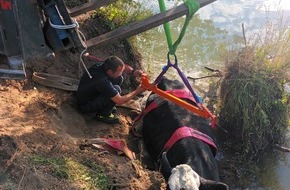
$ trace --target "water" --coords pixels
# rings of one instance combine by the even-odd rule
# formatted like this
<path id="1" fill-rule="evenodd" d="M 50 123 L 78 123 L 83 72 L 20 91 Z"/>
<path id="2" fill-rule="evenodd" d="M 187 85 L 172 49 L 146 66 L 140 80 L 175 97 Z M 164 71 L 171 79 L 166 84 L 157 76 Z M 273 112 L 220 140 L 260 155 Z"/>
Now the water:
<path id="1" fill-rule="evenodd" d="M 200 77 L 210 74 L 203 66 L 207 66 L 214 69 L 222 69 L 225 58 L 221 56 L 227 48 L 239 47 L 243 47 L 245 42 L 243 38 L 242 25 L 243 23 L 247 40 L 256 35 L 267 36 L 262 29 L 265 25 L 270 22 L 278 25 L 280 29 L 285 28 L 290 30 L 290 0 L 255 0 L 251 1 L 247 0 L 219 0 L 211 4 L 198 10 L 188 27 L 185 35 L 176 52 L 178 60 L 178 64 L 186 76 L 196 77 Z M 269 155 L 259 163 L 263 169 L 257 175 L 256 182 L 247 189 L 261 189 L 286 190 L 290 189 L 290 153 L 282 153 L 277 151 L 274 155 Z M 139 40 L 139 47 L 142 51 L 144 68 L 149 74 L 152 82 L 167 63 L 167 57 L 168 47 L 164 31 L 162 26 L 153 29 L 141 35 L 137 36 Z M 180 18 L 170 22 L 173 41 L 177 39 L 184 22 L 184 18 Z M 137 0 L 140 2 L 145 2 L 145 6 L 156 13 L 159 12 L 158 0 Z M 165 75 L 172 78 L 179 78 L 177 73 L 172 67 Z M 168 9 L 176 4 L 176 1 L 170 1 L 164 0 Z M 290 147 L 290 131 L 285 146 Z M 174 62 L 173 56 L 170 61 Z M 145 34 L 146 38 L 142 38 Z"/>
<path id="2" fill-rule="evenodd" d="M 203 75 L 206 71 L 203 66 L 209 66 L 215 69 L 221 68 L 221 63 L 225 59 L 221 56 L 225 48 L 230 47 L 238 47 L 244 44 L 242 28 L 242 22 L 244 25 L 246 37 L 250 38 L 254 35 L 262 35 L 261 29 L 267 21 L 281 23 L 282 26 L 290 26 L 290 2 L 286 0 L 270 0 L 266 1 L 258 0 L 253 1 L 243 0 L 220 0 L 202 8 L 195 14 L 194 18 L 189 25 L 186 33 L 176 52 L 178 58 L 178 62 L 183 71 L 188 75 L 197 77 Z M 144 63 L 146 63 L 147 71 L 150 71 L 153 79 L 160 72 L 162 68 L 167 62 L 166 56 L 168 48 L 163 26 L 161 26 L 148 31 L 145 35 L 150 36 L 145 42 L 140 36 L 140 48 L 144 57 Z M 173 41 L 177 39 L 184 22 L 184 18 L 180 18 L 170 22 Z M 143 5 L 152 10 L 156 13 L 159 12 L 158 0 L 149 0 Z M 165 1 L 168 9 L 177 3 L 174 1 Z M 174 77 L 175 73 L 169 71 L 168 75 Z M 137 0 L 140 2 L 144 2 L 144 0 Z M 225 46 L 220 47 L 223 43 Z"/>
<path id="3" fill-rule="evenodd" d="M 284 190 L 288 190 L 290 186 L 290 180 L 289 182 L 290 176 L 290 153 L 282 153 L 278 151 L 275 151 L 274 154 L 270 155 L 266 155 L 266 156 L 259 164 L 262 169 L 262 171 L 257 174 L 258 186 L 257 184 L 252 187 L 253 188 L 257 189 L 259 186 L 259 189 L 263 189 Z M 290 132 L 288 132 L 288 141 L 286 144 L 286 146 L 290 147 Z"/>

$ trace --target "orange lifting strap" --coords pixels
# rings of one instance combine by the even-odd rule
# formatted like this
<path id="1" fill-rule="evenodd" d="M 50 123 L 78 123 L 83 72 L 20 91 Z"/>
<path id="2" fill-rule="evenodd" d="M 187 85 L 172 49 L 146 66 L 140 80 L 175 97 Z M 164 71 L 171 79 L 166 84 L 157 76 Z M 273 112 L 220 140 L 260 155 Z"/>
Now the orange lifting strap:
<path id="1" fill-rule="evenodd" d="M 200 103 L 199 104 L 199 108 L 177 97 L 162 90 L 157 87 L 157 85 L 150 84 L 148 77 L 148 75 L 144 74 L 143 74 L 141 78 L 141 83 L 142 87 L 153 92 L 162 97 L 184 108 L 196 114 L 197 115 L 207 119 L 211 119 L 211 126 L 213 129 L 216 123 L 216 117 L 205 107 Z"/>

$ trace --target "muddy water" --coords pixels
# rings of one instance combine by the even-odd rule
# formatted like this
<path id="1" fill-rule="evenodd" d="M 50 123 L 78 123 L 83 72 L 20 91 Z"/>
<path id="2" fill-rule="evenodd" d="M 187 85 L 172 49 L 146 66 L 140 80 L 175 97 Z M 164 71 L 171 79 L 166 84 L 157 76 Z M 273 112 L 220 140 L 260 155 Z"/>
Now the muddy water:
<path id="1" fill-rule="evenodd" d="M 256 0 L 251 1 L 243 0 L 218 0 L 212 4 L 202 8 L 195 14 L 194 18 L 189 25 L 186 33 L 176 52 L 178 64 L 184 74 L 195 78 L 204 76 L 210 73 L 203 67 L 206 66 L 215 69 L 221 69 L 223 66 L 224 57 L 221 57 L 224 48 L 243 47 L 244 43 L 242 36 L 242 24 L 244 24 L 246 37 L 250 37 L 261 33 L 261 28 L 264 28 L 266 22 L 278 23 L 283 27 L 290 29 L 290 0 L 266 0 L 268 1 Z M 272 155 L 267 155 L 258 165 L 262 168 L 261 172 L 256 174 L 256 177 L 248 189 L 257 189 L 290 190 L 290 153 L 282 153 L 277 151 Z M 151 80 L 155 79 L 162 69 L 167 63 L 167 57 L 168 47 L 164 31 L 162 25 L 149 31 L 144 34 L 137 36 L 139 40 L 139 48 L 142 49 L 143 59 L 143 63 L 146 71 L 150 74 Z M 184 22 L 184 18 L 180 18 L 170 22 L 171 31 L 174 42 L 177 38 Z M 157 0 L 139 0 L 139 2 L 146 2 L 145 6 L 157 13 L 159 9 Z M 179 78 L 175 69 L 171 68 L 165 75 L 172 78 Z M 164 0 L 168 9 L 177 2 Z M 290 131 L 288 135 L 288 140 L 285 145 L 290 147 Z M 170 61 L 174 63 L 174 59 L 171 56 Z"/>
<path id="2" fill-rule="evenodd" d="M 284 190 L 289 190 L 290 188 L 290 153 L 284 153 L 277 151 L 274 152 L 274 153 L 270 155 L 266 155 L 263 159 L 259 164 L 262 169 L 261 172 L 257 173 L 257 184 L 252 184 L 252 189 L 259 189 L 264 190 L 262 189 Z M 290 132 L 288 132 L 288 140 L 285 146 L 290 147 Z"/>

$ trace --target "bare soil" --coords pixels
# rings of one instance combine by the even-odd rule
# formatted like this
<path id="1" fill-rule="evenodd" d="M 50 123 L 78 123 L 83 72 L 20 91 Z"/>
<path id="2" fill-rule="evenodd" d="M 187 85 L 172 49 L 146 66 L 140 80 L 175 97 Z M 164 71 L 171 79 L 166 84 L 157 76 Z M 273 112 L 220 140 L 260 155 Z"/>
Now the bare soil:
<path id="1" fill-rule="evenodd" d="M 92 160 L 102 166 L 111 183 L 111 187 L 115 189 L 159 189 L 164 186 L 164 182 L 161 176 L 158 172 L 150 171 L 142 167 L 140 163 L 131 160 L 125 156 L 89 148 L 83 150 L 78 147 L 87 139 L 101 137 L 105 138 L 124 139 L 127 143 L 130 149 L 138 151 L 138 147 L 134 146 L 138 143 L 138 139 L 133 137 L 129 131 L 131 125 L 132 119 L 129 115 L 136 115 L 136 111 L 125 108 L 119 108 L 118 112 L 121 122 L 121 124 L 109 125 L 95 121 L 92 117 L 94 115 L 84 115 L 79 113 L 76 108 L 73 93 L 57 89 L 45 87 L 28 79 L 24 81 L 1 80 L 0 93 L 0 117 L 1 121 L 0 126 L 0 175 L 0 189 L 83 189 L 77 183 L 68 180 L 60 179 L 50 174 L 50 168 L 47 166 L 40 166 L 32 164 L 29 158 L 34 155 L 43 157 L 56 158 L 65 156 L 81 162 L 83 160 Z M 51 71 L 57 67 L 57 71 L 53 72 L 61 76 L 68 76 L 66 69 L 60 71 L 61 66 L 57 64 L 68 65 L 72 59 L 68 59 L 68 63 L 64 63 L 65 58 L 62 57 L 63 61 L 43 70 L 47 70 Z M 46 63 L 38 61 L 39 67 Z"/>
<path id="2" fill-rule="evenodd" d="M 132 124 L 132 119 L 138 112 L 136 106 L 130 107 L 136 109 L 130 109 L 122 107 L 118 107 L 117 113 L 120 118 L 120 124 L 109 125 L 95 121 L 92 114 L 80 114 L 77 110 L 73 92 L 47 87 L 34 82 L 30 79 L 33 72 L 43 72 L 73 78 L 77 78 L 79 71 L 79 53 L 67 51 L 66 52 L 56 53 L 56 57 L 54 62 L 41 59 L 30 60 L 26 67 L 27 75 L 27 79 L 22 81 L 6 80 L 0 79 L 0 183 L 0 189 L 84 189 L 83 184 L 77 181 L 61 178 L 52 174 L 50 165 L 38 165 L 30 161 L 32 156 L 37 156 L 47 158 L 61 158 L 66 157 L 81 162 L 88 160 L 93 161 L 103 168 L 105 175 L 109 178 L 110 189 L 132 189 L 136 190 L 159 189 L 165 189 L 165 185 L 163 177 L 158 172 L 147 169 L 145 165 L 138 160 L 132 161 L 127 157 L 119 152 L 114 153 L 90 148 L 81 149 L 80 146 L 85 140 L 100 137 L 104 138 L 123 139 L 127 143 L 128 147 L 136 153 L 138 158 L 140 158 L 140 153 L 138 147 L 138 138 L 133 136 L 130 132 Z M 141 63 L 141 59 L 138 53 L 129 48 L 128 44 L 124 43 L 117 43 L 102 47 L 97 47 L 88 49 L 89 53 L 100 58 L 105 58 L 110 55 L 117 55 L 127 63 L 135 67 L 140 67 Z M 236 180 L 235 176 L 230 177 L 229 173 L 233 166 L 225 164 L 221 166 L 221 180 L 225 182 L 230 182 Z M 90 25 L 98 28 L 102 28 L 97 21 L 87 21 L 83 23 L 82 32 L 91 31 L 85 27 Z M 125 92 L 136 84 L 129 79 L 126 83 Z M 84 60 L 88 67 L 95 62 L 85 58 Z M 88 32 L 84 35 L 91 37 Z"/>

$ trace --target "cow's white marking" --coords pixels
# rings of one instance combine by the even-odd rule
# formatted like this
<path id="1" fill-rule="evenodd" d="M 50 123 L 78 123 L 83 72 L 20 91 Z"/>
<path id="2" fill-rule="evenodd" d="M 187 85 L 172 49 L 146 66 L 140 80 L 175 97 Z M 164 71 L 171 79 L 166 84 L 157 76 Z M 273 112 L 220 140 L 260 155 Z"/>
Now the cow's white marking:
<path id="1" fill-rule="evenodd" d="M 168 184 L 171 190 L 178 190 L 182 189 L 189 190 L 199 190 L 200 182 L 200 177 L 189 165 L 185 164 L 181 164 L 172 169 L 171 174 L 168 181 Z"/>

